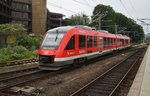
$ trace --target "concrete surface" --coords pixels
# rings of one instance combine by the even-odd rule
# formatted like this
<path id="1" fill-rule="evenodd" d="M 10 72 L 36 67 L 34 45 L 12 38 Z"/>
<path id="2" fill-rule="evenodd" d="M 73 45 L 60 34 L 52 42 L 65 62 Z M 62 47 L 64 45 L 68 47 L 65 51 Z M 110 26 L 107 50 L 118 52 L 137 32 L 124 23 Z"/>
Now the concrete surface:
<path id="1" fill-rule="evenodd" d="M 142 62 L 140 67 L 137 73 L 132 85 L 128 94 L 128 96 L 150 96 L 150 46 L 149 46 L 145 55 Z"/>

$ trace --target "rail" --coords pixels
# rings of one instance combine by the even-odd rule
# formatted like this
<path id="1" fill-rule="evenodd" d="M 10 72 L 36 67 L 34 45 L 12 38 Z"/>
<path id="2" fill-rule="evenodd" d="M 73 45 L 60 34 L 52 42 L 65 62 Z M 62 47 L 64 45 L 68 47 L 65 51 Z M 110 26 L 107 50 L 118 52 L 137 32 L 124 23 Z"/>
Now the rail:
<path id="1" fill-rule="evenodd" d="M 138 51 L 124 59 L 124 60 L 120 62 L 113 67 L 107 71 L 90 82 L 72 94 L 70 95 L 73 96 L 114 96 L 114 95 L 118 89 L 119 87 L 125 79 L 133 67 L 137 62 L 137 60 L 138 62 L 140 58 L 141 60 L 141 53 L 142 53 L 144 49 L 140 49 L 139 53 Z"/>
<path id="2" fill-rule="evenodd" d="M 11 66 L 17 65 L 28 64 L 34 63 L 38 62 L 38 59 L 27 59 L 25 60 L 17 60 L 5 63 L 0 63 L 0 67 Z"/>

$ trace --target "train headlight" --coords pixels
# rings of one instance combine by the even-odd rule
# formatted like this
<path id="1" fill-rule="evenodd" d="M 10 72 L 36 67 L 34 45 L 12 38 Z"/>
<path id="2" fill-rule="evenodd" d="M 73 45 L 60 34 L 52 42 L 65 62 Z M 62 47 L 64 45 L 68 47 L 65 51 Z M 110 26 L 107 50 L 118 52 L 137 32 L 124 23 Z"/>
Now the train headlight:
<path id="1" fill-rule="evenodd" d="M 51 62 L 54 63 L 55 56 L 53 55 L 51 58 Z"/>

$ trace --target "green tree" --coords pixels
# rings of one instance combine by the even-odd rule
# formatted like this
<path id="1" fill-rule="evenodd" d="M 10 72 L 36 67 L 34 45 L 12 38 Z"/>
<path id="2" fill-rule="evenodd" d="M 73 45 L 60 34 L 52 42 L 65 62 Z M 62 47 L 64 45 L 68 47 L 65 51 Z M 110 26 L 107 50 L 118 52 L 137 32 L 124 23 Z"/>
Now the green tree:
<path id="1" fill-rule="evenodd" d="M 88 25 L 90 21 L 90 20 L 86 14 L 82 13 L 81 14 L 77 14 L 73 15 L 69 18 L 64 19 L 65 26 L 66 25 Z"/>
<path id="2" fill-rule="evenodd" d="M 147 34 L 145 37 L 145 38 L 144 42 L 148 44 L 150 44 L 150 34 Z"/>
<path id="3" fill-rule="evenodd" d="M 2 38 L 6 40 L 0 40 L 2 41 L 6 41 L 4 42 L 0 42 L 1 43 L 7 43 L 9 45 L 15 44 L 16 43 L 16 39 L 21 36 L 25 34 L 26 34 L 27 30 L 23 24 L 0 24 L 0 35 L 1 35 L 6 38 Z"/>
<path id="4" fill-rule="evenodd" d="M 42 37 L 38 36 L 34 37 L 32 35 L 32 37 L 28 35 L 24 35 L 22 36 L 17 39 L 17 43 L 19 46 L 23 46 L 28 49 L 31 50 L 35 50 L 39 48 L 37 47 L 39 47 L 42 40 Z"/>
<path id="5" fill-rule="evenodd" d="M 0 24 L 0 34 L 8 35 L 12 35 L 19 36 L 24 34 L 28 31 L 27 30 L 23 24 Z"/>
<path id="6" fill-rule="evenodd" d="M 136 23 L 133 19 L 129 18 L 124 15 L 120 13 L 115 12 L 113 8 L 110 6 L 108 6 L 100 4 L 98 5 L 94 8 L 94 9 L 92 17 L 95 17 L 91 19 L 93 20 L 91 21 L 96 21 L 92 23 L 91 26 L 94 27 L 98 28 L 99 26 L 99 20 L 96 20 L 95 19 L 97 19 L 100 15 L 101 14 L 107 13 L 106 14 L 106 16 L 102 18 L 101 23 L 101 28 L 102 30 L 106 30 L 110 32 L 111 33 L 115 33 L 115 25 L 114 27 L 115 23 L 118 27 L 118 29 L 120 28 L 124 28 L 122 27 L 127 28 L 124 30 L 130 32 L 130 33 L 132 36 L 132 40 L 133 42 L 137 42 L 141 41 L 144 37 L 144 33 L 143 29 L 140 25 L 136 24 Z M 111 22 L 105 22 L 105 20 L 108 21 L 106 20 L 111 20 Z"/>
<path id="7" fill-rule="evenodd" d="M 99 19 L 98 19 L 102 14 L 106 14 L 105 17 L 104 16 L 101 20 L 101 25 L 101 29 L 111 31 L 113 34 L 114 32 L 114 27 L 109 27 L 112 26 L 114 24 L 115 20 L 115 12 L 112 7 L 103 5 L 101 4 L 97 5 L 94 9 L 93 14 L 91 17 L 92 17 L 92 21 L 95 21 L 90 25 L 93 27 L 97 28 L 98 30 L 99 26 Z M 111 20 L 111 22 L 107 22 L 103 21 L 102 20 Z M 108 26 L 109 25 L 111 26 Z"/>

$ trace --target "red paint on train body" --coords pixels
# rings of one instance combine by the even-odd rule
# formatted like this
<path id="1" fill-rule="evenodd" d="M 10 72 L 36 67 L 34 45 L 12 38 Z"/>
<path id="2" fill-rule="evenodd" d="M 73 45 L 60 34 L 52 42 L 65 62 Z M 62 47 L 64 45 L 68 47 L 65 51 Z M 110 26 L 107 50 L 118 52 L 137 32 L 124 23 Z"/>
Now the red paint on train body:
<path id="1" fill-rule="evenodd" d="M 131 41 L 129 37 L 120 35 L 118 33 L 117 35 L 108 33 L 103 31 L 96 31 L 92 30 L 88 27 L 83 27 L 81 26 L 77 27 L 67 26 L 63 26 L 65 27 L 60 27 L 49 30 L 46 35 L 38 51 L 39 57 L 39 64 L 41 69 L 48 70 L 52 68 L 60 69 L 61 67 L 72 64 L 77 64 L 91 58 L 111 52 L 115 50 L 120 50 L 131 46 Z"/>

